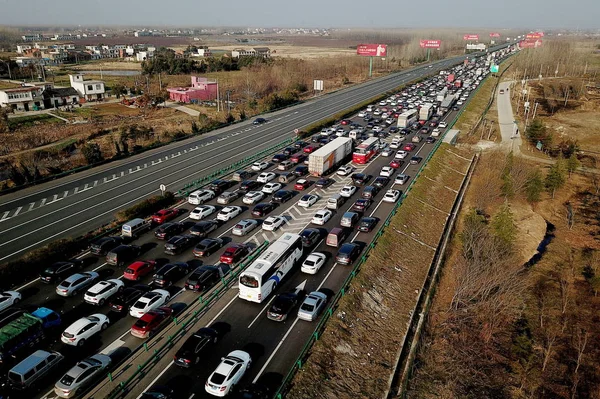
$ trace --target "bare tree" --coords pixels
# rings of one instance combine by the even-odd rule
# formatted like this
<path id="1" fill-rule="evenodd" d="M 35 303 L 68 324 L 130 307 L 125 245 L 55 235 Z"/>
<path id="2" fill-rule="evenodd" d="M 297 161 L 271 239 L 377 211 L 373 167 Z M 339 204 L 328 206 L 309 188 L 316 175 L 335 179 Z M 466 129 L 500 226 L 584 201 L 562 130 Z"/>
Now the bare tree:
<path id="1" fill-rule="evenodd" d="M 581 328 L 577 328 L 577 342 L 575 343 L 576 357 L 575 368 L 573 372 L 572 384 L 571 389 L 571 398 L 574 399 L 577 397 L 577 390 L 580 378 L 579 370 L 583 360 L 583 356 L 585 352 L 588 340 L 588 333 L 585 329 Z"/>

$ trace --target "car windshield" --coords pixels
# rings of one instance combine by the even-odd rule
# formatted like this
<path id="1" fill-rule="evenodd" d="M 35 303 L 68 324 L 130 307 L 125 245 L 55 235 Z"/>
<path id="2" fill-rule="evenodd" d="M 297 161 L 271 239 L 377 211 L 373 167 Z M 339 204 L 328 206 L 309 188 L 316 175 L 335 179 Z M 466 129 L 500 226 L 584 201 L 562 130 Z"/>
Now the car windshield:
<path id="1" fill-rule="evenodd" d="M 310 303 L 303 303 L 302 307 L 301 305 L 301 310 L 309 312 L 311 312 L 313 311 L 315 307 L 314 304 Z"/>
<path id="2" fill-rule="evenodd" d="M 72 376 L 68 374 L 67 374 L 63 376 L 63 377 L 60 381 L 60 383 L 66 386 L 71 386 L 74 381 L 75 381 L 75 377 Z"/>
<path id="3" fill-rule="evenodd" d="M 55 270 L 51 268 L 48 268 L 44 270 L 44 273 L 49 274 L 55 274 Z"/>

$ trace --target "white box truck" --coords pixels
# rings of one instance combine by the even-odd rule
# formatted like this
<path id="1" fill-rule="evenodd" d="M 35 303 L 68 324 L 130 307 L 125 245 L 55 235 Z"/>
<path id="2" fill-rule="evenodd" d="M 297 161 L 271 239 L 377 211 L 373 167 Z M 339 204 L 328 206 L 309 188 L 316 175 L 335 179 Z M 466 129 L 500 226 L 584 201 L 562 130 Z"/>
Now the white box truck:
<path id="1" fill-rule="evenodd" d="M 309 173 L 314 176 L 321 176 L 326 174 L 334 168 L 340 165 L 352 154 L 353 144 L 353 140 L 348 137 L 338 137 L 329 143 L 309 155 L 309 164 L 308 162 Z"/>

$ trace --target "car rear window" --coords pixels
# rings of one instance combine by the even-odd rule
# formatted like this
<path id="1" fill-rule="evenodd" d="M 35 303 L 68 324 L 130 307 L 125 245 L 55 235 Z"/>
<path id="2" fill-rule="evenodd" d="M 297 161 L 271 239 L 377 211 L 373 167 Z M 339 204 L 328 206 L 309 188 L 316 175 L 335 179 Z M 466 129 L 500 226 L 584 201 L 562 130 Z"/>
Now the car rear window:
<path id="1" fill-rule="evenodd" d="M 148 326 L 149 323 L 147 321 L 140 319 L 138 319 L 134 325 L 134 326 L 138 328 L 142 328 L 142 329 Z"/>
<path id="2" fill-rule="evenodd" d="M 68 386 L 72 386 L 70 385 L 74 382 L 75 378 L 68 374 L 67 374 L 63 376 L 63 377 L 60 381 L 63 385 Z"/>
<path id="3" fill-rule="evenodd" d="M 226 377 L 227 376 L 218 373 L 214 373 L 211 379 L 211 381 L 213 384 L 220 385 L 225 381 Z"/>

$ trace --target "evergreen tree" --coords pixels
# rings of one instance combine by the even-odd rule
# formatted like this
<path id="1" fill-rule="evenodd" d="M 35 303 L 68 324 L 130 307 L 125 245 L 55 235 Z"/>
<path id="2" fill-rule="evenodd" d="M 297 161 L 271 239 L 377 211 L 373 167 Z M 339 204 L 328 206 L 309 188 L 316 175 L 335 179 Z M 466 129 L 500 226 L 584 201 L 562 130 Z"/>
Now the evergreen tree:
<path id="1" fill-rule="evenodd" d="M 581 166 L 581 162 L 578 159 L 575 153 L 576 152 L 573 152 L 566 162 L 566 167 L 568 172 L 569 178 L 573 172 Z"/>
<path id="2" fill-rule="evenodd" d="M 542 192 L 544 188 L 544 183 L 541 172 L 537 167 L 531 174 L 528 179 L 526 185 L 525 190 L 527 201 L 533 205 L 534 204 L 540 201 Z"/>
<path id="3" fill-rule="evenodd" d="M 561 162 L 557 162 L 551 166 L 546 177 L 545 182 L 545 186 L 547 190 L 552 196 L 554 198 L 556 190 L 560 188 L 565 184 L 566 180 L 566 174 Z"/>
<path id="4" fill-rule="evenodd" d="M 508 244 L 512 244 L 515 240 L 517 231 L 514 222 L 513 216 L 507 203 L 504 203 L 500 208 L 492 220 L 491 225 L 495 236 L 499 238 L 504 242 Z"/>

